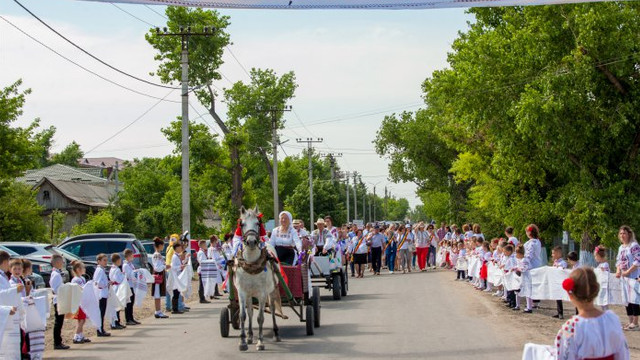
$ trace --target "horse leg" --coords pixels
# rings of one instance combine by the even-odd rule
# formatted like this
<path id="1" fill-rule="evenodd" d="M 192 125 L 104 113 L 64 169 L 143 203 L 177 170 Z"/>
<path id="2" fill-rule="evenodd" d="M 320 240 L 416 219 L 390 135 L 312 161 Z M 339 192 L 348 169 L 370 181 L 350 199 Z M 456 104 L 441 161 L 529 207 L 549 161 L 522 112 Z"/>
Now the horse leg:
<path id="1" fill-rule="evenodd" d="M 248 350 L 248 346 L 246 341 L 245 326 L 245 322 L 247 314 L 246 315 L 247 310 L 246 307 L 246 302 L 244 298 L 244 295 L 240 295 L 239 299 L 240 307 L 240 315 L 241 331 L 239 349 L 240 351 L 244 351 Z"/>
<path id="2" fill-rule="evenodd" d="M 248 317 L 248 335 L 247 344 L 252 344 L 253 342 L 252 318 L 253 316 L 253 300 L 250 296 L 247 301 Z"/>
<path id="3" fill-rule="evenodd" d="M 269 297 L 270 303 L 270 307 L 273 323 L 274 338 L 276 342 L 280 342 L 281 340 L 280 336 L 279 335 L 279 329 L 276 322 L 276 310 L 275 312 L 276 306 L 276 300 L 273 294 Z M 277 287 L 275 291 L 278 291 Z"/>
<path id="4" fill-rule="evenodd" d="M 259 328 L 258 333 L 258 340 L 256 348 L 260 351 L 265 349 L 265 347 L 263 343 L 263 328 L 264 318 L 265 304 L 266 300 L 265 299 L 261 299 L 259 305 L 258 315 L 257 319 Z"/>

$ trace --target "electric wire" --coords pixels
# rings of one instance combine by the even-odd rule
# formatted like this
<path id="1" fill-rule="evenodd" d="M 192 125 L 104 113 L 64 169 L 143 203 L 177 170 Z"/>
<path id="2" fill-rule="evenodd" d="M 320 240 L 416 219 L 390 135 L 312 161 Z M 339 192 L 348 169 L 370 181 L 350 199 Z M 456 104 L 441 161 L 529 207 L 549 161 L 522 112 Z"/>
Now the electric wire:
<path id="1" fill-rule="evenodd" d="M 111 84 L 126 90 L 137 94 L 143 96 L 154 99 L 159 100 L 175 103 L 179 103 L 179 101 L 171 100 L 166 100 L 162 98 L 147 94 L 142 92 L 118 83 L 99 74 L 94 71 L 87 68 L 62 54 L 26 32 L 6 18 L 0 15 L 0 19 L 1 19 L 24 35 L 31 39 L 63 59 L 85 71 Z"/>
<path id="2" fill-rule="evenodd" d="M 142 22 L 148 25 L 152 28 L 158 27 L 157 26 L 146 21 L 133 14 L 122 8 L 114 3 L 109 3 L 121 11 Z"/>
<path id="3" fill-rule="evenodd" d="M 177 89 L 180 87 L 174 87 L 156 83 L 143 79 L 119 69 L 112 65 L 99 58 L 86 50 L 75 43 L 56 30 L 30 10 L 17 0 L 12 0 L 17 4 L 34 18 L 50 30 L 67 42 L 76 48 L 90 57 L 111 69 L 121 74 L 138 81 L 150 85 L 163 88 L 172 89 Z M 113 5 L 117 7 L 114 3 Z"/>
<path id="4" fill-rule="evenodd" d="M 140 120 L 146 115 L 150 112 L 158 105 L 163 102 L 165 98 L 169 96 L 174 90 L 170 90 L 164 97 L 155 103 L 149 108 L 146 110 L 139 116 L 131 122 L 106 139 L 101 142 L 95 146 L 85 153 L 85 155 L 92 152 L 107 142 L 111 140 L 120 134 Z"/>

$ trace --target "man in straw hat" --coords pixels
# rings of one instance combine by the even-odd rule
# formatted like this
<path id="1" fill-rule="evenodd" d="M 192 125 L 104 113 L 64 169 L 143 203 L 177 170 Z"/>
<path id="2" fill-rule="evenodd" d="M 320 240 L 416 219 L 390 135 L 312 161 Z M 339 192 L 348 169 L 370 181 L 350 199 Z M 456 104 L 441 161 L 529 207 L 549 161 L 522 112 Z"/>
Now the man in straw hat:
<path id="1" fill-rule="evenodd" d="M 311 238 L 313 243 L 316 247 L 316 255 L 321 255 L 323 251 L 325 245 L 329 242 L 333 243 L 334 242 L 330 231 L 326 228 L 326 224 L 323 218 L 319 218 L 315 224 L 317 229 L 312 232 Z"/>

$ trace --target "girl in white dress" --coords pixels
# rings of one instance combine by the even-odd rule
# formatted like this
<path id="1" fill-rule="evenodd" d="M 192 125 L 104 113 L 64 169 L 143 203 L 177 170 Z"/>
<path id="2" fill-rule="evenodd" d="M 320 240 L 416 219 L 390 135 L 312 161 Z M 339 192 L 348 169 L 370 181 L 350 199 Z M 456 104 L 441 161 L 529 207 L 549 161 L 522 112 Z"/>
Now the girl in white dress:
<path id="1" fill-rule="evenodd" d="M 578 314 L 570 319 L 562 326 L 555 339 L 555 347 L 530 344 L 525 345 L 523 356 L 523 360 L 553 359 L 564 360 L 580 360 L 584 359 L 597 360 L 629 360 L 629 352 L 627 344 L 618 316 L 611 311 L 602 311 L 595 307 L 594 300 L 598 296 L 599 286 L 596 276 L 592 268 L 588 267 L 581 267 L 572 271 L 569 277 L 562 284 L 563 288 L 568 292 L 570 300 L 578 309 Z"/>

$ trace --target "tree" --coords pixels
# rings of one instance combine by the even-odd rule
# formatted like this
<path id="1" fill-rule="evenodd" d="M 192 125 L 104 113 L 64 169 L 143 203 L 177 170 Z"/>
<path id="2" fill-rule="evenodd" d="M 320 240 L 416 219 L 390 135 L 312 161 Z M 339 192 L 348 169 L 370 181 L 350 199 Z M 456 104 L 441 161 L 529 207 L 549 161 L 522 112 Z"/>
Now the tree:
<path id="1" fill-rule="evenodd" d="M 74 167 L 78 166 L 78 159 L 82 158 L 84 155 L 83 151 L 80 149 L 80 145 L 74 141 L 66 147 L 59 153 L 53 155 L 50 163 L 55 164 L 61 164 Z"/>
<path id="2" fill-rule="evenodd" d="M 111 212 L 107 211 L 101 211 L 96 213 L 90 213 L 83 223 L 75 225 L 71 230 L 71 234 L 75 236 L 77 235 L 93 233 L 118 233 L 122 231 L 122 224 L 116 220 Z"/>
<path id="3" fill-rule="evenodd" d="M 25 185 L 14 181 L 10 181 L 0 196 L 0 224 L 0 241 L 30 241 L 41 242 L 45 240 L 47 229 L 41 215 L 42 208 L 37 202 L 35 196 L 35 192 Z"/>
<path id="4" fill-rule="evenodd" d="M 585 249 L 600 241 L 611 244 L 616 240 L 616 230 L 620 224 L 640 222 L 640 191 L 638 186 L 640 137 L 639 90 L 638 81 L 640 77 L 636 52 L 637 35 L 640 31 L 640 6 L 635 3 L 595 3 L 572 5 L 470 9 L 476 18 L 467 31 L 460 33 L 448 58 L 449 68 L 435 72 L 422 84 L 426 107 L 420 115 L 436 126 L 432 135 L 455 157 L 444 173 L 432 173 L 443 183 L 451 173 L 457 185 L 466 189 L 462 215 L 489 228 L 500 229 L 507 224 L 516 227 L 521 235 L 527 223 L 536 222 L 543 230 L 543 238 L 549 239 L 563 229 L 569 230 L 574 238 L 582 240 Z M 425 153 L 408 155 L 413 161 L 426 163 L 439 158 L 441 151 L 427 149 Z M 457 194 L 453 188 L 447 191 L 454 200 Z M 411 140 L 407 135 L 401 134 L 398 141 Z M 426 175 L 419 175 L 420 179 L 432 179 Z"/>

